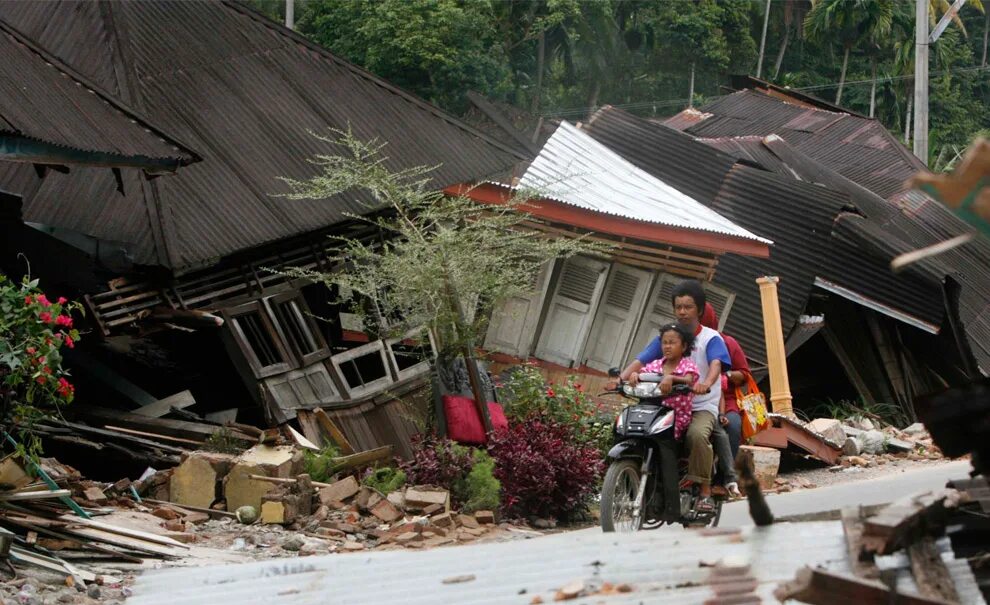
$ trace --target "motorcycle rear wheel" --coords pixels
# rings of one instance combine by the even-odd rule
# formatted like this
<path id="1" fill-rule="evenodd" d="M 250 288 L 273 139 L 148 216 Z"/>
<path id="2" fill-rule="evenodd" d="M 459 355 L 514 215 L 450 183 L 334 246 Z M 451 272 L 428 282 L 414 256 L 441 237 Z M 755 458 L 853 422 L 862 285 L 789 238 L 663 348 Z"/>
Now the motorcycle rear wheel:
<path id="1" fill-rule="evenodd" d="M 600 506 L 600 514 L 601 526 L 604 532 L 631 532 L 638 531 L 642 525 L 642 507 L 638 516 L 633 516 L 633 510 L 638 492 L 641 475 L 639 466 L 636 462 L 629 460 L 621 460 L 611 464 L 607 471 L 603 482 Z"/>

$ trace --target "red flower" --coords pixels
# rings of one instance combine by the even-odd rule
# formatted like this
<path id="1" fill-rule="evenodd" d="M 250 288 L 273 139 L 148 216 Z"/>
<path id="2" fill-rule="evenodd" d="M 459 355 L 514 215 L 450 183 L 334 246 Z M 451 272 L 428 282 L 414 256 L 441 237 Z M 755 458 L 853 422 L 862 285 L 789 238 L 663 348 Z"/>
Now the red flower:
<path id="1" fill-rule="evenodd" d="M 61 305 L 64 305 L 69 300 L 64 297 L 60 297 L 57 299 L 57 303 Z"/>
<path id="2" fill-rule="evenodd" d="M 74 348 L 74 342 L 70 335 L 65 335 L 65 345 L 70 349 Z"/>
<path id="3" fill-rule="evenodd" d="M 27 353 L 31 355 L 32 355 L 36 352 L 36 348 L 34 347 L 27 347 L 26 350 Z"/>
<path id="4" fill-rule="evenodd" d="M 38 303 L 42 305 L 44 307 L 49 307 L 51 304 L 48 300 L 46 296 L 43 294 L 39 294 L 36 299 Z"/>
<path id="5" fill-rule="evenodd" d="M 36 382 L 39 384 L 44 384 L 48 381 L 47 380 L 46 376 L 42 375 L 38 375 L 40 376 L 36 377 Z"/>
<path id="6" fill-rule="evenodd" d="M 70 383 L 62 376 L 59 380 L 57 389 L 59 394 L 64 398 L 69 398 L 74 392 L 74 386 Z"/>
<path id="7" fill-rule="evenodd" d="M 555 394 L 552 388 L 548 388 L 546 392 L 547 396 L 550 397 L 554 397 L 555 395 Z"/>
<path id="8" fill-rule="evenodd" d="M 24 301 L 25 305 L 29 305 L 33 304 L 34 301 L 32 296 L 29 295 L 25 297 Z"/>
<path id="9" fill-rule="evenodd" d="M 67 315 L 58 315 L 55 320 L 56 325 L 71 328 L 73 323 L 73 321 L 71 317 Z"/>
<path id="10" fill-rule="evenodd" d="M 41 312 L 39 315 L 39 319 L 44 322 L 46 323 L 50 323 L 52 322 L 52 318 L 51 313 L 47 312 Z"/>

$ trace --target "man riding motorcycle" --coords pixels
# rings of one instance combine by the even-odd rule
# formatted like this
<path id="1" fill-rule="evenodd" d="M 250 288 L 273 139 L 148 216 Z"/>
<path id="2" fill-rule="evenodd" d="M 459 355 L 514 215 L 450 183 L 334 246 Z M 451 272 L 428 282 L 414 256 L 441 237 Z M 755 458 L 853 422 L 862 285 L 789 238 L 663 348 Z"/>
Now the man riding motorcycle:
<path id="1" fill-rule="evenodd" d="M 697 508 L 703 512 L 712 510 L 714 506 L 711 496 L 713 457 L 711 441 L 718 451 L 722 471 L 730 493 L 737 493 L 728 436 L 720 425 L 719 411 L 721 371 L 730 369 L 730 357 L 724 341 L 718 332 L 700 325 L 700 317 L 706 301 L 705 293 L 701 283 L 695 280 L 685 280 L 674 288 L 671 298 L 677 322 L 695 334 L 695 344 L 691 357 L 703 376 L 693 386 L 694 393 L 692 421 L 685 438 L 685 447 L 688 451 L 689 469 L 686 478 L 698 484 L 702 496 Z M 662 356 L 659 337 L 655 337 L 619 377 L 633 386 L 638 382 L 638 371 L 647 363 Z M 665 475 L 665 481 L 676 481 L 676 476 Z M 665 486 L 666 490 L 676 490 L 676 486 Z"/>

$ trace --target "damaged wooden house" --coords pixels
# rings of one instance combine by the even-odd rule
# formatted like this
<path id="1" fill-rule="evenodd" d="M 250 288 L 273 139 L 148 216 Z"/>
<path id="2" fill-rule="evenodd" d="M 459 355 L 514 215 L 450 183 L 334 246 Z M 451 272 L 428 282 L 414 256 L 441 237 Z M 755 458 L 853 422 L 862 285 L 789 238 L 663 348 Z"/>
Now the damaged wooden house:
<path id="1" fill-rule="evenodd" d="M 277 196 L 287 190 L 278 177 L 305 179 L 315 172 L 308 159 L 335 149 L 310 134 L 349 129 L 359 138 L 384 143 L 390 169 L 438 165 L 432 176 L 438 187 L 507 174 L 525 155 L 469 127 L 431 105 L 346 62 L 238 2 L 40 3 L 0 2 L 0 19 L 91 83 L 95 94 L 138 110 L 165 132 L 195 149 L 154 155 L 139 148 L 140 132 L 130 137 L 134 155 L 163 156 L 181 164 L 203 159 L 167 177 L 148 179 L 139 164 L 113 171 L 82 166 L 40 177 L 30 164 L 0 165 L 0 187 L 13 195 L 3 204 L 4 269 L 15 276 L 24 271 L 16 253 L 31 257 L 32 270 L 52 291 L 85 300 L 90 333 L 68 359 L 83 405 L 86 392 L 101 405 L 129 409 L 164 400 L 165 409 L 191 405 L 197 414 L 246 422 L 280 423 L 295 418 L 298 410 L 325 408 L 359 450 L 392 443 L 403 454 L 416 427 L 402 400 L 427 383 L 429 338 L 388 339 L 361 329 L 323 286 L 291 280 L 276 271 L 288 267 L 326 267 L 330 233 L 372 238 L 378 235 L 347 214 L 371 212 L 370 199 L 359 192 L 320 201 L 288 201 Z M 105 122 L 90 108 L 88 127 Z"/>

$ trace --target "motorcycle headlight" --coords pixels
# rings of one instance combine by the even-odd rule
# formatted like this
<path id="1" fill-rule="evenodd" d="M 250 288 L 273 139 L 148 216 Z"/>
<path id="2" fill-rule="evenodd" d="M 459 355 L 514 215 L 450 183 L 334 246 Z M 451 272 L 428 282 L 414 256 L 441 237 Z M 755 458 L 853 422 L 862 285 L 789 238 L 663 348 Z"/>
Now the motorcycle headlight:
<path id="1" fill-rule="evenodd" d="M 671 412 L 664 414 L 654 421 L 649 430 L 649 434 L 656 434 L 668 429 L 674 425 L 674 414 L 671 410 Z"/>
<path id="2" fill-rule="evenodd" d="M 641 382 L 634 386 L 625 385 L 623 388 L 625 393 L 628 395 L 639 398 L 651 398 L 660 397 L 659 383 L 651 382 Z"/>
<path id="3" fill-rule="evenodd" d="M 624 426 L 625 422 L 625 417 L 626 411 L 624 410 L 618 414 L 616 420 L 614 427 L 617 432 L 622 430 Z"/>

